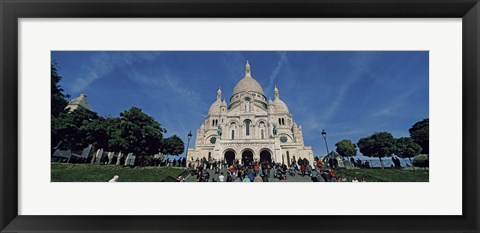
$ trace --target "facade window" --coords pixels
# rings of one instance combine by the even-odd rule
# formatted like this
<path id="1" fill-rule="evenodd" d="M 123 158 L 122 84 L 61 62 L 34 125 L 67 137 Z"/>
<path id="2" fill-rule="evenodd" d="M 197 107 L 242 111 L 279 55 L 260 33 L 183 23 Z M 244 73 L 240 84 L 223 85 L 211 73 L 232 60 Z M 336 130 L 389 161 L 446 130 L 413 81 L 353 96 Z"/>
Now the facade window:
<path id="1" fill-rule="evenodd" d="M 261 129 L 261 139 L 264 139 L 264 129 Z"/>
<path id="2" fill-rule="evenodd" d="M 281 125 L 281 119 L 279 117 L 278 122 L 279 120 L 279 125 Z"/>
<path id="3" fill-rule="evenodd" d="M 285 125 L 285 122 L 283 117 L 282 120 L 282 125 Z"/>
<path id="4" fill-rule="evenodd" d="M 250 134 L 250 122 L 248 119 L 246 122 L 245 120 L 246 132 L 246 136 L 249 136 Z"/>
<path id="5" fill-rule="evenodd" d="M 233 129 L 231 132 L 231 138 L 233 141 L 235 132 Z"/>

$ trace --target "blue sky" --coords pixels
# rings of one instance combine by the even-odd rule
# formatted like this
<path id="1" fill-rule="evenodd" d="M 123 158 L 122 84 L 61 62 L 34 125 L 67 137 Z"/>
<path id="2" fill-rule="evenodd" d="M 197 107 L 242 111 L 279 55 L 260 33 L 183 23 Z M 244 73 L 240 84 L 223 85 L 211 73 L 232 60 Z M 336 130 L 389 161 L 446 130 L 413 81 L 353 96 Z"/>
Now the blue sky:
<path id="1" fill-rule="evenodd" d="M 273 99 L 273 89 L 276 84 L 282 100 L 287 104 L 294 119 L 303 129 L 305 145 L 312 146 L 315 155 L 326 155 L 325 143 L 320 133 L 322 129 L 326 130 L 329 149 L 335 150 L 334 144 L 343 139 L 349 139 L 356 143 L 361 138 L 380 131 L 388 131 L 395 137 L 409 136 L 408 130 L 414 123 L 429 116 L 429 51 L 255 51 L 200 51 L 192 52 L 170 51 L 166 52 L 154 51 L 52 51 L 52 60 L 58 64 L 58 71 L 63 78 L 60 84 L 72 98 L 85 93 L 93 110 L 103 116 L 117 116 L 134 105 L 156 119 L 168 132 L 165 136 L 178 135 L 186 142 L 190 129 L 194 135 L 215 99 L 218 86 L 222 89 L 223 97 L 228 101 L 235 85 L 244 75 L 244 67 L 247 59 L 251 65 L 252 75 L 263 87 L 266 96 Z M 190 146 L 195 142 L 193 137 Z"/>

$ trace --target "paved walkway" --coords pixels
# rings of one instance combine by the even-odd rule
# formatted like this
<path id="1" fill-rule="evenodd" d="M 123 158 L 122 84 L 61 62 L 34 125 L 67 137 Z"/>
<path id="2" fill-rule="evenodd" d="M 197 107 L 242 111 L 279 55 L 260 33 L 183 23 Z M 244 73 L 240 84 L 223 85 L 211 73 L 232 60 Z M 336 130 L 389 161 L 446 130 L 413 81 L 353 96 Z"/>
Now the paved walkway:
<path id="1" fill-rule="evenodd" d="M 311 178 L 308 176 L 303 176 L 296 174 L 298 175 L 293 176 L 287 175 L 287 180 L 279 180 L 275 178 L 274 180 L 273 175 L 273 170 L 272 170 L 269 178 L 269 182 L 311 182 Z M 208 169 L 206 170 L 209 172 L 210 176 L 209 182 L 211 182 L 214 177 L 216 181 L 218 181 L 218 177 L 219 175 L 220 174 L 216 175 L 214 170 Z M 196 176 L 192 176 L 188 175 L 186 179 L 186 182 L 196 182 Z M 228 174 L 226 169 L 222 169 L 221 172 L 223 172 L 226 180 L 227 174 Z M 235 179 L 234 183 L 235 182 L 240 182 L 239 178 L 234 177 Z"/>

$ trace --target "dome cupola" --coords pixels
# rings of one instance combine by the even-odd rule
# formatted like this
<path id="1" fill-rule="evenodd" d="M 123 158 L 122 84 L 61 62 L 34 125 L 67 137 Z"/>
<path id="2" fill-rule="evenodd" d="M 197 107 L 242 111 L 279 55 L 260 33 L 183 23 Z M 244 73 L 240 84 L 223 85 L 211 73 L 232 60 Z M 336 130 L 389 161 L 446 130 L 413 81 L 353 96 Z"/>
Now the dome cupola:
<path id="1" fill-rule="evenodd" d="M 215 102 L 213 102 L 209 109 L 208 114 L 209 115 L 219 115 L 221 111 L 220 107 L 222 106 L 221 96 L 222 92 L 219 86 L 219 89 L 217 91 L 217 96 Z"/>
<path id="2" fill-rule="evenodd" d="M 261 95 L 265 97 L 262 86 L 251 76 L 251 72 L 250 65 L 247 60 L 247 63 L 245 67 L 245 75 L 235 86 L 232 95 L 229 102 L 233 102 L 233 97 L 237 94 L 244 92 L 254 92 Z"/>
<path id="3" fill-rule="evenodd" d="M 279 91 L 277 87 L 275 85 L 274 92 L 274 97 L 275 97 L 273 102 L 275 107 L 276 113 L 288 113 L 289 111 L 287 105 L 280 99 L 279 95 Z"/>

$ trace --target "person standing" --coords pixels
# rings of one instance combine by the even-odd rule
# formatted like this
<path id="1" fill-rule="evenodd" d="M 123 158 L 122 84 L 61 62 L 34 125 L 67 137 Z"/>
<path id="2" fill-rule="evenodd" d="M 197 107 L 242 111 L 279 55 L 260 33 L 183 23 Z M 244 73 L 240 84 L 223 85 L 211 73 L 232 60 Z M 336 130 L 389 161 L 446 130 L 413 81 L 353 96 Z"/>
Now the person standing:
<path id="1" fill-rule="evenodd" d="M 219 182 L 224 182 L 225 180 L 225 178 L 222 171 L 220 175 L 218 178 Z"/>

